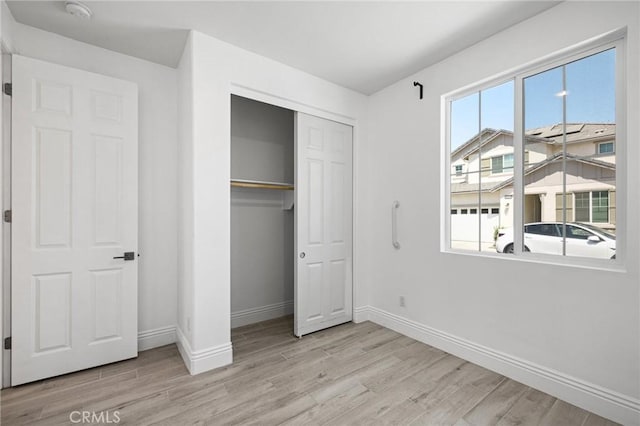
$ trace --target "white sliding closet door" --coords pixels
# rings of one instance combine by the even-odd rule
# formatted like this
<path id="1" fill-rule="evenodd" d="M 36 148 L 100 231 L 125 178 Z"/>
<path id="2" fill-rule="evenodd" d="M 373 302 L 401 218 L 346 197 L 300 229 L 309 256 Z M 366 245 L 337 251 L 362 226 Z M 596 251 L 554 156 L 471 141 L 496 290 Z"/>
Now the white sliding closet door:
<path id="1" fill-rule="evenodd" d="M 297 262 L 294 297 L 294 333 L 299 336 L 353 320 L 352 319 L 352 128 L 353 127 L 297 112 L 296 121 L 295 221 Z"/>
<path id="2" fill-rule="evenodd" d="M 41 61 L 13 55 L 12 137 L 12 305 L 12 355 L 11 384 L 15 385 L 137 356 L 137 299 L 138 159 L 137 86 L 132 83 Z"/>

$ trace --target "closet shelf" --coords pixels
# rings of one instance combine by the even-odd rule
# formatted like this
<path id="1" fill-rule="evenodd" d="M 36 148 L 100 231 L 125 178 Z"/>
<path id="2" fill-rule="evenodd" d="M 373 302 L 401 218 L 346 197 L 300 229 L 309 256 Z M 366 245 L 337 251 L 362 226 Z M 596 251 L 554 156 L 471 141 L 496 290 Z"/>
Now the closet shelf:
<path id="1" fill-rule="evenodd" d="M 249 180 L 231 179 L 231 187 L 254 188 L 262 189 L 285 190 L 294 190 L 294 185 L 289 183 L 270 182 L 266 181 Z"/>

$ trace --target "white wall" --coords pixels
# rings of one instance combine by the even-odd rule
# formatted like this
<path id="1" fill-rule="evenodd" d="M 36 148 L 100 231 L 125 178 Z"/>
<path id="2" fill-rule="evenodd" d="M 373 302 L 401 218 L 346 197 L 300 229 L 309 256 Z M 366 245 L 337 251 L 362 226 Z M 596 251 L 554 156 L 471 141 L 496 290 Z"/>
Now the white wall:
<path id="1" fill-rule="evenodd" d="M 17 23 L 13 23 L 12 40 L 13 53 L 131 81 L 137 83 L 139 88 L 139 228 L 139 325 L 141 349 L 175 341 L 177 278 L 177 176 L 177 70 L 100 48 Z"/>
<path id="2" fill-rule="evenodd" d="M 178 149 L 178 242 L 177 328 L 178 344 L 182 341 L 191 342 L 191 318 L 193 314 L 194 297 L 193 292 L 193 240 L 194 236 L 193 223 L 193 212 L 194 208 L 193 191 L 193 97 L 194 90 L 193 81 L 192 38 L 190 34 L 186 44 L 178 68 L 178 106 L 178 132 L 179 136 Z M 181 351 L 185 349 L 179 345 Z"/>
<path id="3" fill-rule="evenodd" d="M 371 243 L 358 245 L 370 269 L 370 304 L 369 317 L 584 407 L 628 424 L 638 423 L 640 418 L 639 242 L 640 238 L 638 170 L 640 155 L 638 60 L 639 44 L 639 3 L 565 2 L 546 12 L 519 24 L 375 94 L 370 99 L 367 147 L 370 151 L 366 182 L 375 189 L 361 210 L 367 212 L 365 235 L 371 236 Z M 441 95 L 481 80 L 596 36 L 628 25 L 628 93 L 627 156 L 629 190 L 625 214 L 628 219 L 626 272 L 616 272 L 444 253 L 440 252 L 441 128 Z M 401 202 L 398 230 L 402 249 L 394 250 L 389 242 L 389 205 L 394 198 Z M 418 100 L 413 81 L 424 83 L 424 100 Z M 398 297 L 406 297 L 406 308 L 399 307 Z"/>
<path id="4" fill-rule="evenodd" d="M 277 182 L 293 182 L 294 168 L 294 112 L 290 110 L 239 96 L 231 96 L 231 178 L 238 179 L 259 180 Z"/>
<path id="5" fill-rule="evenodd" d="M 0 3 L 0 14 L 2 37 L 2 42 L 7 50 L 11 51 L 13 47 L 13 28 L 15 24 L 15 21 L 5 1 L 3 0 Z"/>
<path id="6" fill-rule="evenodd" d="M 192 115 L 180 121 L 192 125 L 191 141 L 180 141 L 194 146 L 191 155 L 193 175 L 192 188 L 187 181 L 180 189 L 193 192 L 194 221 L 192 230 L 193 244 L 185 238 L 182 243 L 193 251 L 193 277 L 180 274 L 182 279 L 191 280 L 180 284 L 186 288 L 193 287 L 193 294 L 189 297 L 193 300 L 192 333 L 188 342 L 181 343 L 183 352 L 192 373 L 216 367 L 231 361 L 230 329 L 230 125 L 230 92 L 247 96 L 288 108 L 356 124 L 355 143 L 357 157 L 359 145 L 364 142 L 362 124 L 366 111 L 366 97 L 274 61 L 246 51 L 197 32 L 192 32 L 186 48 L 190 50 L 192 64 L 184 63 L 181 72 L 193 76 L 193 90 L 191 94 Z M 185 346 L 190 346 L 192 353 L 185 356 Z M 356 288 L 356 303 L 360 294 Z M 183 317 L 178 322 L 187 322 Z"/>
<path id="7" fill-rule="evenodd" d="M 293 313 L 294 257 L 294 213 L 292 209 L 284 209 L 284 196 L 293 194 L 278 190 L 231 188 L 231 326 L 237 327 Z M 237 96 L 231 97 L 231 178 L 238 179 L 258 180 L 274 182 L 293 182 L 294 166 L 294 111 Z"/>

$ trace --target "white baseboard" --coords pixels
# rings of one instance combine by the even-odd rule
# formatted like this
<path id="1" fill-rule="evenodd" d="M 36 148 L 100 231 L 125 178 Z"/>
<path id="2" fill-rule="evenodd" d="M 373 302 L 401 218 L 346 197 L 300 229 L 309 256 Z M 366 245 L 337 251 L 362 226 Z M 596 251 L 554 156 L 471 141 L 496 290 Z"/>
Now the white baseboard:
<path id="1" fill-rule="evenodd" d="M 290 300 L 269 305 L 233 312 L 231 314 L 231 327 L 235 328 L 254 323 L 289 315 L 293 313 L 293 301 Z"/>
<path id="2" fill-rule="evenodd" d="M 369 319 L 369 306 L 365 306 L 361 307 L 355 307 L 353 310 L 353 320 L 355 323 L 359 323 L 370 320 Z"/>
<path id="3" fill-rule="evenodd" d="M 176 341 L 176 326 L 170 326 L 149 330 L 138 332 L 138 351 L 143 351 L 177 342 Z"/>
<path id="4" fill-rule="evenodd" d="M 368 319 L 373 322 L 445 351 L 563 400 L 604 417 L 626 425 L 640 425 L 640 400 L 551 369 L 475 343 L 374 307 L 369 306 L 358 308 L 355 317 Z"/>
<path id="5" fill-rule="evenodd" d="M 196 351 L 192 350 L 188 340 L 181 331 L 179 327 L 176 327 L 177 346 L 180 354 L 185 364 L 191 375 L 195 375 L 217 368 L 227 365 L 232 364 L 232 346 L 231 342 L 225 344 Z"/>

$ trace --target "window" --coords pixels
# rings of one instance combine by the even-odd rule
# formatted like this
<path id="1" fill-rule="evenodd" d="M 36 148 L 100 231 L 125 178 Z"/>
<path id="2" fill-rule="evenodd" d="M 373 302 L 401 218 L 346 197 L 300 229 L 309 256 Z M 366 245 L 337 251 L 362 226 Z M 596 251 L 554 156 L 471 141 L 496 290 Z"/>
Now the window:
<path id="1" fill-rule="evenodd" d="M 501 156 L 499 157 L 495 157 L 491 158 L 491 170 L 492 174 L 502 173 L 503 169 L 503 157 Z"/>
<path id="2" fill-rule="evenodd" d="M 591 192 L 591 199 L 592 203 L 591 210 L 591 222 L 596 223 L 606 223 L 609 221 L 608 212 L 609 208 L 608 191 L 597 191 L 595 192 Z"/>
<path id="3" fill-rule="evenodd" d="M 561 235 L 557 224 L 535 224 L 531 225 L 525 225 L 525 233 L 531 234 L 548 236 L 555 237 L 560 237 Z"/>
<path id="4" fill-rule="evenodd" d="M 467 214 L 468 210 L 466 209 L 461 209 L 460 212 L 462 214 Z"/>
<path id="5" fill-rule="evenodd" d="M 616 191 L 617 185 L 616 150 L 625 148 L 615 134 L 623 103 L 615 95 L 621 87 L 618 56 L 620 39 L 582 48 L 553 61 L 526 67 L 511 75 L 503 75 L 498 84 L 484 83 L 476 89 L 468 89 L 445 97 L 449 161 L 463 164 L 462 169 L 455 168 L 455 174 L 465 176 L 464 185 L 450 177 L 446 186 L 448 205 L 475 202 L 475 208 L 469 207 L 470 214 L 483 213 L 473 218 L 449 218 L 446 246 L 452 249 L 495 252 L 498 245 L 489 244 L 494 229 L 507 229 L 519 224 L 519 231 L 502 233 L 502 237 L 512 238 L 513 256 L 530 256 L 535 254 L 615 259 L 615 240 L 603 255 L 588 252 L 598 244 L 581 246 L 569 245 L 566 240 L 588 239 L 588 232 L 579 223 L 592 224 L 597 229 L 592 235 L 602 235 L 605 230 L 616 235 Z M 544 244 L 525 245 L 525 234 L 553 237 L 555 242 L 546 249 Z"/>
<path id="6" fill-rule="evenodd" d="M 611 157 L 597 157 L 598 153 L 588 155 L 592 138 L 616 138 L 616 47 L 607 47 L 566 60 L 546 69 L 531 72 L 523 77 L 524 144 L 530 148 L 529 166 L 524 171 L 524 186 L 523 191 L 525 198 L 524 218 L 541 217 L 541 222 L 555 222 L 560 224 L 562 246 L 555 250 L 536 249 L 540 253 L 592 257 L 589 248 L 584 251 L 578 251 L 567 245 L 567 238 L 574 239 L 579 237 L 570 233 L 574 228 L 564 225 L 570 222 L 609 223 L 609 191 L 616 191 L 616 155 L 610 152 Z M 545 203 L 555 203 L 555 218 L 549 209 L 542 209 L 540 203 L 527 202 L 527 192 L 539 192 L 542 186 L 546 195 Z M 583 191 L 589 186 L 609 189 L 605 191 Z M 547 155 L 539 155 L 543 148 L 547 149 Z M 597 247 L 591 247 L 593 254 L 597 254 Z"/>
<path id="7" fill-rule="evenodd" d="M 608 191 L 595 191 L 589 192 L 575 193 L 575 221 L 580 222 L 603 223 L 609 223 L 609 195 Z"/>
<path id="8" fill-rule="evenodd" d="M 496 174 L 508 172 L 513 172 L 514 158 L 513 154 L 507 154 L 505 155 L 491 158 L 491 173 Z"/>
<path id="9" fill-rule="evenodd" d="M 575 200 L 575 220 L 579 222 L 591 222 L 590 217 L 590 193 L 588 192 L 574 194 Z"/>
<path id="10" fill-rule="evenodd" d="M 514 90 L 514 80 L 509 80 L 501 84 L 477 91 L 454 100 L 450 104 L 450 140 L 451 164 L 464 162 L 461 172 L 463 183 L 457 173 L 449 178 L 450 190 L 449 199 L 450 205 L 468 205 L 471 217 L 449 216 L 450 248 L 468 250 L 472 248 L 479 251 L 494 252 L 494 228 L 512 227 L 512 216 L 490 216 L 476 213 L 486 211 L 493 206 L 500 205 L 500 198 L 508 191 L 490 191 L 495 186 L 501 183 L 490 175 L 503 172 L 507 166 L 513 169 L 513 154 L 491 156 L 490 151 L 498 146 L 503 140 L 513 140 Z M 465 208 L 462 214 L 468 214 Z"/>
<path id="11" fill-rule="evenodd" d="M 590 236 L 594 236 L 594 234 L 582 228 L 580 228 L 576 226 L 571 225 L 567 225 L 566 227 L 567 231 L 567 238 L 578 239 L 583 240 L 587 240 Z"/>
<path id="12" fill-rule="evenodd" d="M 604 142 L 598 144 L 598 154 L 610 154 L 614 153 L 614 143 L 612 142 Z"/>
<path id="13" fill-rule="evenodd" d="M 512 154 L 507 154 L 503 156 L 503 171 L 512 171 L 514 166 L 514 155 Z"/>
<path id="14" fill-rule="evenodd" d="M 451 209 L 451 213 L 452 215 L 456 215 L 457 213 L 457 209 Z"/>
<path id="15" fill-rule="evenodd" d="M 462 175 L 462 171 L 463 167 L 462 165 L 456 165 L 455 168 L 455 174 L 456 176 L 460 176 Z"/>

